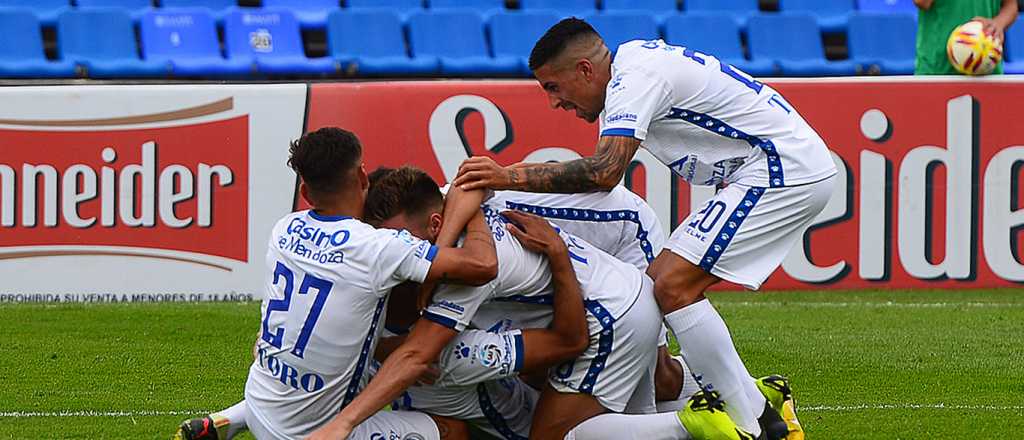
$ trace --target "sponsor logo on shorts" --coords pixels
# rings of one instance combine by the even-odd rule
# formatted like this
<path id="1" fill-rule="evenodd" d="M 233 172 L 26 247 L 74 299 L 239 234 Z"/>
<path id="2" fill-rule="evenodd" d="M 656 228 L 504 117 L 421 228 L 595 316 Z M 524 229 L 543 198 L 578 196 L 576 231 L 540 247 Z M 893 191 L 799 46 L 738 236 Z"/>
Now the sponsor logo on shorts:
<path id="1" fill-rule="evenodd" d="M 447 300 L 444 300 L 436 304 L 436 306 L 441 308 L 461 315 L 465 313 L 465 308 L 457 304 Z"/>
<path id="2" fill-rule="evenodd" d="M 493 344 L 488 344 L 479 348 L 478 357 L 481 365 L 485 367 L 492 367 L 503 361 L 506 356 L 499 347 Z"/>

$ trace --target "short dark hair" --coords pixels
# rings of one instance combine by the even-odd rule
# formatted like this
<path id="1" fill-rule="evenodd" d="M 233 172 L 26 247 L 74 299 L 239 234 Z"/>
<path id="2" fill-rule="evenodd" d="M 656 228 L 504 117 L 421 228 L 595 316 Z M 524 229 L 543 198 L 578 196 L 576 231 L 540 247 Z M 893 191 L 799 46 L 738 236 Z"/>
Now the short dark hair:
<path id="1" fill-rule="evenodd" d="M 364 221 L 374 225 L 378 225 L 387 220 L 401 214 L 409 216 L 417 216 L 432 210 L 440 210 L 443 206 L 443 197 L 437 184 L 427 173 L 420 169 L 409 166 L 404 166 L 400 168 L 378 168 L 369 175 L 370 184 L 364 207 Z"/>
<path id="2" fill-rule="evenodd" d="M 290 144 L 288 164 L 300 177 L 310 190 L 316 195 L 335 194 L 344 189 L 345 180 L 359 164 L 362 156 L 362 145 L 354 133 L 337 127 L 326 127 L 303 135 Z"/>
<path id="3" fill-rule="evenodd" d="M 560 55 L 569 44 L 585 36 L 600 36 L 592 26 L 582 19 L 571 17 L 562 20 L 550 28 L 546 32 L 537 42 L 532 49 L 529 60 L 529 68 L 534 71 Z"/>

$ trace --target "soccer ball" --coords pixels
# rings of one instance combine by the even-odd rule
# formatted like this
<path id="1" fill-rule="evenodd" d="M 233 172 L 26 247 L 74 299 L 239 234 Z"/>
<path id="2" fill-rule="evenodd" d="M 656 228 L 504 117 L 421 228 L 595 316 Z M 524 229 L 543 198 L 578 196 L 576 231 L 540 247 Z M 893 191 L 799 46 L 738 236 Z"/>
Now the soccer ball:
<path id="1" fill-rule="evenodd" d="M 969 75 L 985 75 L 991 73 L 998 65 L 1002 58 L 1002 41 L 984 33 L 982 23 L 978 21 L 970 21 L 954 29 L 947 42 L 947 55 L 952 65 L 957 71 Z"/>

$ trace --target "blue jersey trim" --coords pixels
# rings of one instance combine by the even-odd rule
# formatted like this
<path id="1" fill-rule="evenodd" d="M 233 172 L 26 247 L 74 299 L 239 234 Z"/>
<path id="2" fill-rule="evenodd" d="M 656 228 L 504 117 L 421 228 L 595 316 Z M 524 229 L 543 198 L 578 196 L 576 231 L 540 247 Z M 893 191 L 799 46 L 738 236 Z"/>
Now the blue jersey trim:
<path id="1" fill-rule="evenodd" d="M 514 335 L 514 341 L 515 355 L 516 357 L 513 370 L 515 372 L 521 371 L 523 364 L 523 358 L 525 354 L 524 347 L 523 337 L 521 332 Z"/>
<path id="2" fill-rule="evenodd" d="M 344 220 L 353 218 L 349 216 L 329 216 L 318 214 L 311 208 L 308 212 L 309 216 L 319 221 L 324 222 L 332 222 Z"/>
<path id="3" fill-rule="evenodd" d="M 549 294 L 550 295 L 538 295 L 534 296 L 518 295 L 494 298 L 493 301 L 502 302 L 513 302 L 529 304 L 544 305 L 553 305 L 554 300 L 554 296 Z"/>
<path id="4" fill-rule="evenodd" d="M 439 314 L 428 311 L 423 311 L 423 318 L 431 321 L 454 330 L 457 329 L 457 321 Z"/>
<path id="5" fill-rule="evenodd" d="M 601 132 L 600 136 L 614 136 L 635 137 L 635 129 L 619 128 L 610 128 L 612 129 L 607 129 Z"/>
<path id="6" fill-rule="evenodd" d="M 438 252 L 438 250 L 437 246 L 433 245 L 431 245 L 426 254 L 425 257 L 426 260 L 432 262 L 436 256 Z"/>
<path id="7" fill-rule="evenodd" d="M 342 403 L 342 408 L 348 405 L 355 397 L 359 390 L 359 386 L 370 355 L 370 350 L 377 332 L 376 331 L 385 305 L 387 296 L 378 300 L 371 323 L 370 327 L 361 349 L 360 355 Z"/>
<path id="8" fill-rule="evenodd" d="M 595 317 L 602 328 L 598 340 L 598 351 L 591 363 L 586 375 L 579 385 L 579 392 L 586 394 L 591 394 L 600 374 L 606 366 L 608 358 L 612 350 L 614 341 L 614 332 L 613 327 L 616 320 L 597 300 L 585 300 L 584 307 Z"/>
<path id="9" fill-rule="evenodd" d="M 762 149 L 766 154 L 770 188 L 783 187 L 785 183 L 783 168 L 780 157 L 774 144 L 769 140 L 745 133 L 712 116 L 696 111 L 672 107 L 666 118 L 682 120 L 721 136 L 745 141 L 753 147 Z"/>
<path id="10" fill-rule="evenodd" d="M 507 440 L 529 440 L 517 434 L 509 427 L 507 422 L 498 410 L 494 406 L 491 401 L 484 384 L 480 383 L 477 387 L 478 402 L 485 417 L 496 430 Z"/>
<path id="11" fill-rule="evenodd" d="M 598 210 L 578 208 L 540 206 L 507 201 L 506 205 L 507 209 L 523 211 L 547 218 L 565 220 L 599 222 L 614 222 L 619 221 L 635 223 L 637 227 L 636 238 L 648 264 L 655 258 L 653 248 L 648 238 L 648 232 L 640 220 L 639 211 L 631 210 Z"/>
<path id="12" fill-rule="evenodd" d="M 751 187 L 747 192 L 744 197 L 736 207 L 725 224 L 721 229 L 700 261 L 699 266 L 704 270 L 709 273 L 723 253 L 745 219 L 749 214 L 765 191 L 764 187 Z"/>

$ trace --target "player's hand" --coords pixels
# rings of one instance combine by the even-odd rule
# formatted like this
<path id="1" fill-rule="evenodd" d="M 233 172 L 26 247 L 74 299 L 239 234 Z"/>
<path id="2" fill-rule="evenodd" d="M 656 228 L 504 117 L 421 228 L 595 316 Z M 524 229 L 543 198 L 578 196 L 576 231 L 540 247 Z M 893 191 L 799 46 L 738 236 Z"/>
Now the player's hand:
<path id="1" fill-rule="evenodd" d="M 999 41 L 1003 41 L 1005 30 L 1005 26 L 996 20 L 980 16 L 972 18 L 972 21 L 977 21 L 983 23 L 983 31 L 988 35 Z"/>
<path id="2" fill-rule="evenodd" d="M 510 221 L 506 226 L 509 231 L 526 249 L 544 254 L 548 256 L 566 254 L 568 250 L 565 243 L 549 222 L 541 217 L 519 211 L 505 211 L 501 214 Z"/>
<path id="3" fill-rule="evenodd" d="M 492 158 L 481 156 L 474 156 L 464 161 L 460 166 L 457 176 L 452 185 L 466 191 L 489 188 L 496 190 L 513 189 L 518 180 L 518 173 L 513 169 L 500 166 Z"/>
<path id="4" fill-rule="evenodd" d="M 347 440 L 352 430 L 352 429 L 332 421 L 332 422 L 325 425 L 313 432 L 306 440 Z"/>

